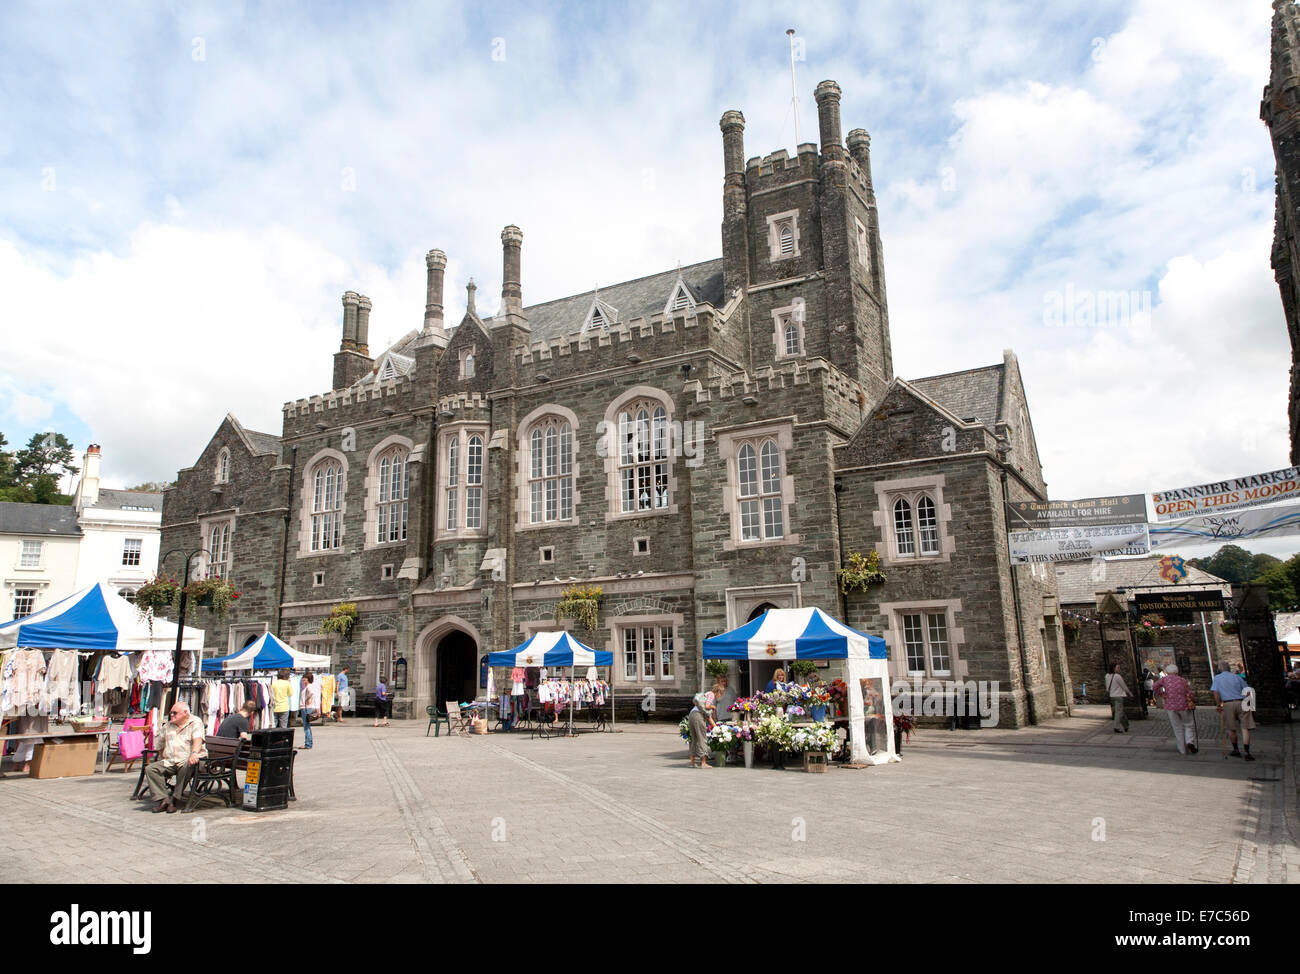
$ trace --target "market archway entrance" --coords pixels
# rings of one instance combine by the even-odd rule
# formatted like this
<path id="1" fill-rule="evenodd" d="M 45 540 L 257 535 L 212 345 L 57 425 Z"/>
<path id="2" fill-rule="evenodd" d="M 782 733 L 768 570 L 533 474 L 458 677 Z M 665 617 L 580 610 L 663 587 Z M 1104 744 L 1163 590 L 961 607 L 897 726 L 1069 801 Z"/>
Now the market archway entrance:
<path id="1" fill-rule="evenodd" d="M 435 654 L 434 701 L 440 709 L 449 701 L 465 702 L 475 699 L 478 689 L 478 644 L 470 634 L 460 630 L 453 630 L 445 635 L 436 645 Z"/>

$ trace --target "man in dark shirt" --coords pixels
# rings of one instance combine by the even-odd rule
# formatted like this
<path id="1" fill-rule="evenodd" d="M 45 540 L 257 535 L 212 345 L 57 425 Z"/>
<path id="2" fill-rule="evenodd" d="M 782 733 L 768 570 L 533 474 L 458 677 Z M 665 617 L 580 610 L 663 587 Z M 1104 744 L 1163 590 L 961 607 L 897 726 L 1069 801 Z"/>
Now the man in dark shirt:
<path id="1" fill-rule="evenodd" d="M 251 718 L 257 711 L 258 707 L 255 701 L 249 700 L 242 704 L 240 710 L 227 716 L 221 723 L 215 736 L 230 738 L 240 737 L 247 740 L 251 738 Z"/>

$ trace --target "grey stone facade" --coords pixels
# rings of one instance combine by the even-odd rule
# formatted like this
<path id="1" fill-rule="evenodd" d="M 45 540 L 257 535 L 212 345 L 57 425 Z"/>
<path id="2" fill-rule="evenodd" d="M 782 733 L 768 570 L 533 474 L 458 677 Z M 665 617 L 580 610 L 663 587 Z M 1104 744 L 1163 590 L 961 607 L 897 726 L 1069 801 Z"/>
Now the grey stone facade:
<path id="1" fill-rule="evenodd" d="M 377 654 L 391 644 L 408 665 L 397 713 L 419 713 L 445 693 L 476 690 L 477 658 L 552 625 L 556 601 L 575 581 L 603 588 L 599 628 L 577 636 L 616 655 L 616 686 L 628 713 L 651 689 L 658 714 L 677 716 L 704 679 L 698 644 L 705 636 L 740 625 L 766 606 L 819 606 L 865 630 L 885 633 L 899 675 L 905 671 L 907 620 L 921 619 L 929 634 L 922 673 L 998 682 L 1002 723 L 1018 725 L 1067 704 L 1069 683 L 1051 573 L 1009 566 L 1002 502 L 1046 495 L 1016 359 L 968 372 L 906 382 L 893 375 L 882 251 L 866 131 L 840 136 L 838 85 L 817 86 L 821 143 L 744 160 L 742 114 L 725 113 L 722 258 L 533 306 L 522 305 L 520 229 L 503 230 L 503 291 L 497 315 L 480 317 L 471 281 L 466 314 L 455 329 L 443 325 L 444 252 L 430 250 L 423 324 L 372 359 L 368 345 L 369 299 L 348 291 L 331 392 L 285 403 L 281 435 L 248 434 L 230 417 L 165 499 L 163 550 L 198 541 L 200 524 L 224 511 L 234 516 L 230 576 L 244 592 L 223 627 L 208 619 L 210 647 L 227 650 L 258 625 L 351 662 L 354 684 L 370 688 Z M 380 462 L 392 449 L 406 457 L 406 537 L 382 540 Z M 919 513 L 915 551 L 904 555 L 892 521 L 898 482 L 911 502 L 938 501 L 941 551 Z M 849 552 L 885 552 L 888 580 L 868 593 L 841 598 L 836 575 Z M 322 618 L 341 601 L 357 602 L 361 620 L 349 645 L 316 636 Z M 733 685 L 765 684 L 773 664 L 733 666 Z M 232 451 L 231 482 L 216 490 L 212 472 L 223 448 Z M 341 495 L 325 501 L 316 473 L 340 470 Z M 342 530 L 312 551 L 331 502 Z M 636 413 L 645 408 L 647 436 L 637 439 Z M 623 652 L 638 649 L 627 674 Z"/>
<path id="2" fill-rule="evenodd" d="M 1296 238 L 1300 224 L 1300 59 L 1300 12 L 1293 0 L 1274 0 L 1272 28 L 1270 83 L 1265 87 L 1261 104 L 1261 118 L 1268 126 L 1276 160 L 1276 198 L 1275 231 L 1271 262 L 1279 288 L 1292 349 L 1289 402 L 1289 428 L 1291 432 L 1291 464 L 1300 463 L 1300 281 L 1296 278 L 1300 264 L 1300 241 Z"/>

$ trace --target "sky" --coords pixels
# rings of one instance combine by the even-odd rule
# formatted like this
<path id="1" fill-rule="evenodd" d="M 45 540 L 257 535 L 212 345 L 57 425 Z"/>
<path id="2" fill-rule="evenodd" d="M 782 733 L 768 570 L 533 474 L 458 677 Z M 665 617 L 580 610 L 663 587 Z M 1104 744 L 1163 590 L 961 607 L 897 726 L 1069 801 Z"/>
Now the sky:
<path id="1" fill-rule="evenodd" d="M 796 28 L 799 141 L 816 141 L 815 84 L 829 77 L 841 85 L 843 126 L 871 132 L 896 374 L 911 378 L 997 363 L 1007 347 L 1018 355 L 1051 497 L 1068 498 L 1168 489 L 1287 467 L 1288 334 L 1270 265 L 1274 156 L 1258 107 L 1268 75 L 1271 4 L 1262 0 L 1080 0 L 1076 2 L 669 3 L 41 4 L 0 5 L 0 319 L 0 428 L 12 445 L 51 428 L 103 447 L 106 486 L 170 479 L 193 462 L 228 411 L 250 428 L 279 433 L 282 403 L 329 389 L 346 289 L 370 295 L 372 350 L 423 324 L 425 251 L 447 251 L 447 320 L 460 320 L 467 278 L 477 281 L 480 312 L 495 311 L 500 289 L 500 228 L 522 227 L 525 305 L 720 256 L 722 111 L 743 110 L 747 157 L 796 146 L 787 27 Z M 1300 544 L 1277 540 L 1248 547 L 1287 555 Z"/>

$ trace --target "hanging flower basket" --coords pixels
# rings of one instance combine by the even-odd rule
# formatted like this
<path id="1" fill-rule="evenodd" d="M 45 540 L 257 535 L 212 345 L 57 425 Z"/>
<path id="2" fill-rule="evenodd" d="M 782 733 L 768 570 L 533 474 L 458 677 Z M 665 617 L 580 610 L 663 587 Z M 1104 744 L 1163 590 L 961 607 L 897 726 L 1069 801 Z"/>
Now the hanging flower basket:
<path id="1" fill-rule="evenodd" d="M 1229 620 L 1225 620 L 1219 623 L 1219 627 L 1221 632 L 1226 635 L 1236 635 L 1239 631 L 1239 624 L 1235 621 Z"/>
<path id="2" fill-rule="evenodd" d="M 181 591 L 181 587 L 175 578 L 155 577 L 137 589 L 131 599 L 140 618 L 146 621 L 151 635 L 153 634 L 152 625 L 155 613 L 169 609 L 178 610 Z"/>
<path id="3" fill-rule="evenodd" d="M 322 634 L 331 634 L 336 633 L 342 636 L 345 642 L 350 642 L 353 630 L 359 618 L 359 612 L 356 602 L 338 603 L 332 607 L 331 612 L 321 623 L 318 631 Z"/>
<path id="4" fill-rule="evenodd" d="M 1067 617 L 1063 619 L 1062 624 L 1066 640 L 1073 641 L 1077 639 L 1081 631 L 1082 626 L 1079 620 L 1075 618 Z"/>
<path id="5" fill-rule="evenodd" d="M 873 550 L 865 556 L 857 552 L 850 553 L 848 560 L 848 565 L 839 571 L 839 575 L 841 591 L 845 594 L 853 592 L 867 592 L 870 586 L 886 582 L 886 576 L 880 568 L 880 554 Z"/>
<path id="6" fill-rule="evenodd" d="M 599 605 L 604 591 L 599 586 L 587 587 L 576 585 L 563 590 L 561 599 L 555 606 L 555 620 L 557 627 L 566 618 L 575 618 L 589 633 L 597 629 Z"/>
<path id="7" fill-rule="evenodd" d="M 227 616 L 230 604 L 239 598 L 241 593 L 237 590 L 224 578 L 199 579 L 186 586 L 184 590 L 187 599 L 199 606 L 209 608 L 218 614 L 219 618 L 224 622 Z"/>
<path id="8" fill-rule="evenodd" d="M 1135 640 L 1139 645 L 1151 645 L 1156 642 L 1159 634 L 1159 629 L 1151 623 L 1147 621 L 1143 621 L 1134 627 L 1133 632 Z"/>

